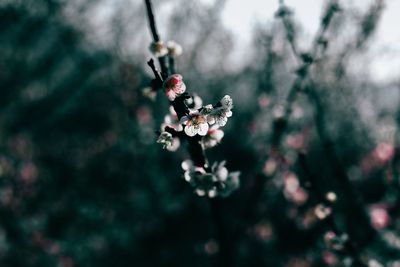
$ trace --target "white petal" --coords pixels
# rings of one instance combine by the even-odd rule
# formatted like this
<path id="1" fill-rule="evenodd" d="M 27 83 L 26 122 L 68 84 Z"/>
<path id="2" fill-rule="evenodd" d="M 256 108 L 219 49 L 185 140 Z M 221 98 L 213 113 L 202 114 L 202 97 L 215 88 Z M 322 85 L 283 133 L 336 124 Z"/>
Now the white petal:
<path id="1" fill-rule="evenodd" d="M 199 127 L 198 134 L 202 136 L 205 136 L 207 134 L 209 127 L 210 126 L 206 123 L 202 123 L 204 124 L 200 124 Z"/>
<path id="2" fill-rule="evenodd" d="M 176 94 L 173 90 L 166 90 L 166 95 L 170 101 L 174 101 L 177 95 Z"/>
<path id="3" fill-rule="evenodd" d="M 203 104 L 203 100 L 198 95 L 194 95 L 193 98 L 194 102 L 194 106 L 196 106 L 193 108 L 197 109 L 201 108 L 202 104 Z"/>
<path id="4" fill-rule="evenodd" d="M 222 167 L 218 170 L 218 173 L 217 174 L 220 181 L 226 181 L 226 180 L 228 177 L 229 173 L 227 169 L 228 168 Z"/>
<path id="5" fill-rule="evenodd" d="M 181 165 L 182 169 L 186 171 L 187 171 L 193 166 L 193 162 L 190 160 L 186 160 L 182 162 Z"/>
<path id="6" fill-rule="evenodd" d="M 227 121 L 227 117 L 219 117 L 217 120 L 217 124 L 222 127 L 226 125 Z"/>
<path id="7" fill-rule="evenodd" d="M 184 130 L 187 135 L 191 137 L 196 135 L 198 131 L 199 130 L 192 125 L 187 125 Z"/>
<path id="8" fill-rule="evenodd" d="M 223 137 L 224 136 L 224 132 L 221 130 L 215 130 L 215 131 L 212 135 L 213 138 L 219 142 Z"/>
<path id="9" fill-rule="evenodd" d="M 180 147 L 180 143 L 179 138 L 173 138 L 173 140 L 170 145 L 170 146 L 167 147 L 167 150 L 173 152 L 178 151 L 176 150 Z"/>
<path id="10" fill-rule="evenodd" d="M 229 109 L 226 113 L 226 117 L 231 117 L 232 115 L 232 111 L 230 110 Z"/>
<path id="11" fill-rule="evenodd" d="M 191 179 L 190 173 L 191 172 L 187 171 L 184 173 L 184 177 L 187 182 L 190 182 L 192 178 Z"/>
<path id="12" fill-rule="evenodd" d="M 195 191 L 198 196 L 204 196 L 206 192 L 204 190 L 196 189 Z"/>
<path id="13" fill-rule="evenodd" d="M 169 109 L 170 115 L 174 116 L 175 118 L 177 115 L 177 114 L 173 106 L 170 106 Z"/>
<path id="14" fill-rule="evenodd" d="M 214 189 L 210 190 L 208 193 L 208 197 L 210 198 L 212 198 L 216 197 L 217 193 L 218 192 Z"/>
<path id="15" fill-rule="evenodd" d="M 219 143 L 215 140 L 211 139 L 209 140 L 208 140 L 204 142 L 204 146 L 207 148 L 211 148 L 217 145 Z"/>

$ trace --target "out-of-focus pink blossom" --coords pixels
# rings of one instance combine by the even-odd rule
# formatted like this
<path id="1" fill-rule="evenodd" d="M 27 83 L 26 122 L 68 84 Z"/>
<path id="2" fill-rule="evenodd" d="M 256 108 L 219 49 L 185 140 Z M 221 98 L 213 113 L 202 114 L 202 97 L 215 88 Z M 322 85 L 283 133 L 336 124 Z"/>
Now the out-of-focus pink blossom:
<path id="1" fill-rule="evenodd" d="M 308 197 L 308 192 L 303 189 L 299 187 L 296 191 L 291 193 L 290 195 L 290 199 L 295 203 L 298 205 L 302 205 L 303 204 L 307 201 Z"/>
<path id="2" fill-rule="evenodd" d="M 390 217 L 385 207 L 380 205 L 376 205 L 376 206 L 371 207 L 369 211 L 370 216 L 373 227 L 379 230 L 384 228 L 388 225 L 390 221 Z"/>
<path id="3" fill-rule="evenodd" d="M 136 114 L 139 124 L 143 125 L 151 122 L 152 118 L 151 110 L 146 106 L 142 106 L 138 108 Z"/>
<path id="4" fill-rule="evenodd" d="M 267 95 L 263 93 L 264 94 L 262 94 L 258 97 L 258 101 L 260 108 L 264 109 L 265 108 L 269 106 L 270 102 L 270 100 Z"/>
<path id="5" fill-rule="evenodd" d="M 300 186 L 299 180 L 295 174 L 291 172 L 288 172 L 284 174 L 284 193 L 286 198 L 292 201 L 296 204 L 300 205 L 305 203 L 305 202 L 308 198 L 308 193 L 302 188 Z"/>
<path id="6" fill-rule="evenodd" d="M 361 164 L 362 171 L 365 173 L 369 173 L 373 169 L 381 167 L 386 164 L 391 160 L 394 155 L 395 151 L 394 147 L 390 144 L 386 143 L 380 143 L 373 149 L 371 153 L 364 157 Z"/>
<path id="7" fill-rule="evenodd" d="M 331 208 L 326 206 L 323 204 L 319 204 L 315 207 L 314 211 L 315 215 L 321 220 L 325 219 L 326 218 L 331 214 L 332 210 Z"/>
<path id="8" fill-rule="evenodd" d="M 286 172 L 284 176 L 284 181 L 285 191 L 287 191 L 289 193 L 294 193 L 299 187 L 300 186 L 299 183 L 297 176 L 293 173 L 291 172 Z"/>
<path id="9" fill-rule="evenodd" d="M 256 237 L 261 240 L 266 241 L 271 239 L 273 235 L 273 230 L 270 223 L 264 221 L 255 225 L 253 229 L 253 232 Z"/>
<path id="10" fill-rule="evenodd" d="M 292 148 L 298 150 L 303 149 L 305 145 L 305 137 L 303 133 L 299 133 L 297 134 L 288 136 L 286 143 Z"/>
<path id="11" fill-rule="evenodd" d="M 322 257 L 323 261 L 328 265 L 331 266 L 336 266 L 338 264 L 338 260 L 337 256 L 333 253 L 329 251 L 325 251 L 324 253 L 323 251 Z"/>
<path id="12" fill-rule="evenodd" d="M 19 173 L 21 180 L 27 183 L 30 183 L 35 181 L 37 177 L 38 173 L 38 171 L 36 165 L 31 162 L 27 162 L 29 163 L 24 163 L 21 167 Z"/>
<path id="13" fill-rule="evenodd" d="M 205 243 L 204 247 L 204 251 L 209 255 L 213 255 L 219 251 L 219 247 L 217 242 L 213 239 L 209 240 L 209 241 Z"/>
<path id="14" fill-rule="evenodd" d="M 277 162 L 273 159 L 268 159 L 265 163 L 264 168 L 263 170 L 266 175 L 269 176 L 273 174 L 276 170 L 278 166 Z"/>
<path id="15" fill-rule="evenodd" d="M 394 153 L 394 148 L 392 145 L 385 143 L 380 143 L 375 149 L 373 153 L 376 160 L 377 160 L 383 164 L 390 160 L 393 157 Z"/>

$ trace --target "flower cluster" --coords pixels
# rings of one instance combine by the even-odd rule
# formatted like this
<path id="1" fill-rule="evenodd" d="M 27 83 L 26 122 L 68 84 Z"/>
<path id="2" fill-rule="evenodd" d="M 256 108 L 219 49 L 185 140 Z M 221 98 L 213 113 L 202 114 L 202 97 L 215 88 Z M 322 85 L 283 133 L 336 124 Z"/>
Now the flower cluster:
<path id="1" fill-rule="evenodd" d="M 231 110 L 233 107 L 233 103 L 232 99 L 229 95 L 225 95 L 217 105 L 216 107 L 211 106 L 213 105 L 208 105 L 204 108 L 204 112 L 203 113 L 207 114 L 207 118 L 210 125 L 216 124 L 222 127 L 227 123 L 228 118 L 232 116 L 232 112 Z"/>
<path id="2" fill-rule="evenodd" d="M 206 168 L 194 166 L 193 161 L 187 160 L 182 163 L 182 167 L 185 172 L 184 175 L 185 180 L 191 184 L 195 189 L 195 193 L 200 196 L 207 196 L 211 198 L 218 196 L 226 197 L 239 187 L 239 178 L 240 172 L 229 172 L 225 165 L 225 161 L 218 163 L 214 163 L 209 172 L 204 169 Z"/>
<path id="3" fill-rule="evenodd" d="M 210 104 L 202 106 L 203 101 L 198 95 L 189 96 L 185 95 L 184 105 L 187 107 L 188 113 L 180 118 L 179 124 L 184 126 L 184 131 L 187 136 L 192 137 L 196 135 L 204 136 L 203 145 L 204 148 L 209 148 L 213 147 L 219 143 L 224 135 L 223 131 L 218 128 L 226 125 L 228 118 L 232 116 L 233 101 L 229 95 L 226 95 L 214 106 Z M 181 74 L 174 74 L 167 77 L 163 83 L 163 88 L 167 97 L 171 101 L 175 101 L 176 98 L 182 95 L 186 92 L 186 87 Z M 173 128 L 176 128 L 176 122 Z"/>
<path id="4" fill-rule="evenodd" d="M 150 52 L 156 57 L 163 57 L 167 55 L 171 56 L 172 57 L 176 57 L 181 55 L 183 51 L 182 47 L 179 44 L 174 41 L 168 41 L 166 44 L 161 40 L 157 42 L 152 42 L 149 47 Z"/>
<path id="5" fill-rule="evenodd" d="M 180 121 L 185 126 L 185 133 L 191 137 L 196 135 L 205 136 L 207 133 L 211 125 L 218 125 L 220 128 L 226 125 L 228 118 L 232 116 L 233 101 L 229 95 L 226 95 L 214 106 L 210 104 L 202 107 L 201 108 L 202 102 L 201 98 L 196 95 L 189 97 L 185 100 L 185 104 L 189 112 L 189 113 L 182 117 Z M 182 95 L 186 92 L 186 87 L 181 74 L 174 74 L 167 77 L 163 83 L 163 88 L 167 97 L 170 101 L 174 101 L 178 97 Z"/>
<path id="6" fill-rule="evenodd" d="M 164 68 L 162 74 L 158 72 L 152 60 L 149 61 L 149 65 L 152 69 L 156 77 L 153 81 L 152 87 L 143 91 L 144 95 L 152 99 L 155 99 L 155 92 L 159 89 L 163 90 L 171 105 L 169 114 L 165 116 L 164 121 L 161 125 L 157 141 L 165 149 L 171 151 L 175 151 L 179 148 L 181 141 L 189 141 L 189 148 L 191 153 L 203 153 L 205 149 L 211 148 L 220 143 L 225 133 L 219 128 L 226 125 L 228 118 L 232 116 L 233 103 L 232 99 L 229 95 L 225 95 L 216 105 L 207 105 L 203 106 L 203 102 L 201 98 L 195 94 L 189 95 L 186 91 L 186 87 L 181 74 L 175 73 L 165 77 L 169 73 L 174 71 L 174 60 L 173 58 L 182 54 L 182 47 L 174 41 L 170 41 L 166 44 L 162 41 L 157 41 L 150 44 L 150 51 L 157 57 L 170 57 L 166 65 L 162 65 Z M 219 196 L 226 197 L 239 186 L 239 172 L 235 172 L 229 173 L 225 166 L 225 162 L 216 163 L 210 168 L 203 162 L 208 162 L 205 158 L 199 161 L 201 166 L 195 166 L 193 162 L 189 160 L 184 162 L 182 166 L 185 172 L 185 178 L 195 189 L 194 191 L 200 196 L 214 197 Z M 202 154 L 198 157 L 202 158 L 204 154 Z"/>
<path id="7" fill-rule="evenodd" d="M 217 131 L 218 127 L 222 127 L 226 125 L 228 118 L 232 116 L 232 112 L 233 104 L 232 99 L 229 95 L 225 95 L 221 100 L 216 106 L 210 104 L 203 107 L 197 110 L 192 110 L 188 115 L 184 116 L 181 120 L 182 124 L 186 125 L 185 129 L 185 133 L 189 136 L 193 136 L 197 134 L 204 136 L 208 133 L 210 134 L 210 138 L 218 142 L 207 143 L 209 148 L 211 144 L 217 144 L 221 140 L 223 136 L 223 131 L 221 135 L 221 130 Z M 215 125 L 211 131 L 209 131 L 211 125 Z"/>

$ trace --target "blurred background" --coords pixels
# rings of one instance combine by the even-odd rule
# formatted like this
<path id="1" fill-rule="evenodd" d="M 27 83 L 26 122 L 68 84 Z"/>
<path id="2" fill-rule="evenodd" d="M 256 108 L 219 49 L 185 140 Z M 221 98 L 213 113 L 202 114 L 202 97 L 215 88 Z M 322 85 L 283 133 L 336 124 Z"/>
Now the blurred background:
<path id="1" fill-rule="evenodd" d="M 183 76 L 189 91 L 199 94 L 206 103 L 214 103 L 227 93 L 234 99 L 233 116 L 225 127 L 225 136 L 220 145 L 206 152 L 211 162 L 226 160 L 228 169 L 241 171 L 241 188 L 221 202 L 221 213 L 232 259 L 230 266 L 277 266 L 300 267 L 323 266 L 400 266 L 400 193 L 398 156 L 400 41 L 398 30 L 400 2 L 394 0 L 342 1 L 324 36 L 320 55 L 313 57 L 312 82 L 297 93 L 291 104 L 291 115 L 281 120 L 288 103 L 287 97 L 297 78 L 302 76 L 301 65 L 306 64 L 324 14 L 329 8 L 326 1 L 285 1 L 290 11 L 284 14 L 278 12 L 279 1 L 202 0 L 154 0 L 155 15 L 162 40 L 174 40 L 183 46 L 184 53 L 177 60 L 177 69 Z M 182 177 L 181 162 L 189 157 L 184 146 L 174 154 L 162 149 L 155 134 L 168 111 L 168 103 L 162 93 L 151 99 L 142 93 L 154 77 L 145 63 L 151 56 L 148 48 L 151 41 L 144 1 L 100 0 L 1 0 L 0 5 L 0 266 L 11 267 L 55 266 L 60 267 L 101 266 L 216 266 L 220 245 L 208 199 L 196 196 Z M 289 40 L 293 41 L 304 62 L 294 55 Z M 290 35 L 282 22 L 284 17 L 290 22 Z"/>

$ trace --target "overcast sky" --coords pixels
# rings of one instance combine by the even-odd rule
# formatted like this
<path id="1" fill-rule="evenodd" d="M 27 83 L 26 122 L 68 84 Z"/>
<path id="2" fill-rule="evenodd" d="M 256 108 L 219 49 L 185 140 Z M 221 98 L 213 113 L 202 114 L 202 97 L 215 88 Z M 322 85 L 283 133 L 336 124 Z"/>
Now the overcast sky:
<path id="1" fill-rule="evenodd" d="M 386 0 L 386 7 L 381 21 L 371 47 L 371 58 L 368 59 L 371 64 L 370 76 L 379 81 L 387 81 L 397 77 L 400 73 L 400 32 L 399 28 L 400 24 L 400 0 Z M 278 7 L 278 0 L 228 0 L 223 15 L 223 20 L 226 27 L 232 31 L 238 36 L 238 40 L 243 43 L 249 42 L 253 27 L 257 21 L 262 23 L 270 21 L 274 18 L 274 14 Z M 306 35 L 313 36 L 319 24 L 319 20 L 323 6 L 326 0 L 286 0 L 285 3 L 294 9 L 296 17 L 303 25 Z M 343 0 L 339 2 L 346 7 L 353 6 L 366 10 L 371 3 L 376 0 Z M 213 2 L 213 0 L 202 0 L 208 2 Z"/>

